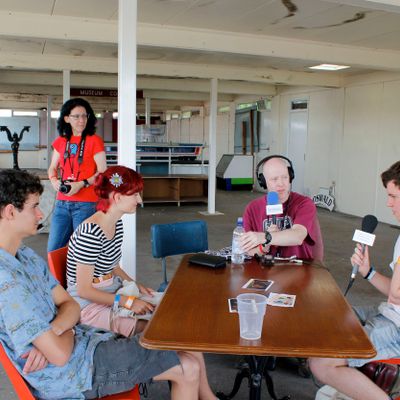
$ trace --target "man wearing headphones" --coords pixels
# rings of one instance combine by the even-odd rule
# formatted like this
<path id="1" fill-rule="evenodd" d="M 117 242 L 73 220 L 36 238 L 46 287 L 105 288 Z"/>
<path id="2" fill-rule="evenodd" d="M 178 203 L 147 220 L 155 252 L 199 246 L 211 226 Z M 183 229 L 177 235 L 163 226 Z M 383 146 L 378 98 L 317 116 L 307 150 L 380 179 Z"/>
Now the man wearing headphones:
<path id="1" fill-rule="evenodd" d="M 276 256 L 289 257 L 294 255 L 301 259 L 314 259 L 323 260 L 323 244 L 315 206 L 311 199 L 296 192 L 291 192 L 291 183 L 294 178 L 294 171 L 292 163 L 288 158 L 278 155 L 274 155 L 265 158 L 258 163 L 256 170 L 257 178 L 262 188 L 276 192 L 283 207 L 283 214 L 275 216 L 267 215 L 266 211 L 267 201 L 267 196 L 263 196 L 249 203 L 246 208 L 243 216 L 245 233 L 241 239 L 243 250 L 250 255 L 268 253 Z M 258 172 L 262 165 L 262 173 Z"/>

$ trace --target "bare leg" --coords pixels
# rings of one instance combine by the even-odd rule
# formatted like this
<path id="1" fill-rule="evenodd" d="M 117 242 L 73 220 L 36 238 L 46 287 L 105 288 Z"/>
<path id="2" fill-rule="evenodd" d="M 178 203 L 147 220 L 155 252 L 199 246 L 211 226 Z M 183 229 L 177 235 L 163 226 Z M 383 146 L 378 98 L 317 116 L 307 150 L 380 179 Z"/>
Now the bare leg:
<path id="1" fill-rule="evenodd" d="M 202 353 L 194 352 L 188 352 L 189 356 L 191 356 L 195 359 L 196 359 L 200 366 L 200 376 L 199 395 L 199 399 L 202 400 L 215 400 L 216 396 L 212 391 L 209 385 L 209 384 L 206 371 L 206 367 L 203 354 Z"/>
<path id="2" fill-rule="evenodd" d="M 176 400 L 198 400 L 199 396 L 200 365 L 199 365 L 198 361 L 186 353 L 182 352 L 178 352 L 178 354 L 181 364 L 170 369 L 155 377 L 154 380 L 170 380 L 172 385 L 171 390 L 171 399 Z"/>
<path id="3" fill-rule="evenodd" d="M 138 320 L 135 327 L 134 331 L 132 332 L 130 336 L 133 336 L 139 333 L 143 332 L 143 331 L 146 326 L 148 322 L 147 320 Z"/>
<path id="4" fill-rule="evenodd" d="M 314 375 L 321 381 L 333 387 L 339 391 L 355 400 L 388 400 L 389 396 L 361 372 L 354 368 L 348 367 L 346 360 L 340 359 L 313 358 L 309 360 L 310 368 Z"/>

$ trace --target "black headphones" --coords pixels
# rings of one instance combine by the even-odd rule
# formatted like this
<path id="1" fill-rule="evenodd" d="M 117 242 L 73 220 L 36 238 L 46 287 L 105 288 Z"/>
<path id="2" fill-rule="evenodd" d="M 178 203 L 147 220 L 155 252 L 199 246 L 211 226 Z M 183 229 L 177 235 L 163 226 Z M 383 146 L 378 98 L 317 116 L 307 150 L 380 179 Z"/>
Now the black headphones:
<path id="1" fill-rule="evenodd" d="M 291 160 L 284 156 L 278 155 L 272 155 L 262 159 L 257 165 L 256 170 L 256 174 L 257 180 L 259 184 L 263 189 L 267 189 L 267 184 L 263 172 L 259 173 L 259 170 L 262 165 L 269 160 L 273 158 L 279 158 L 285 160 L 289 163 L 288 167 L 289 181 L 291 184 L 295 177 L 293 166 Z"/>

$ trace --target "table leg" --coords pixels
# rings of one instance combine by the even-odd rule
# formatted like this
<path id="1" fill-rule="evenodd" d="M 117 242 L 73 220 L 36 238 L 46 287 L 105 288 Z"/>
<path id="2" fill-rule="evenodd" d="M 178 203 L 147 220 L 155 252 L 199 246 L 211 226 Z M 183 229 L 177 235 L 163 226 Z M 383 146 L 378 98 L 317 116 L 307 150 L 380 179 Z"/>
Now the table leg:
<path id="1" fill-rule="evenodd" d="M 217 393 L 218 398 L 222 400 L 231 400 L 237 393 L 244 378 L 248 378 L 249 388 L 249 400 L 260 400 L 261 396 L 261 387 L 263 376 L 265 379 L 268 391 L 268 392 L 273 400 L 289 400 L 291 396 L 285 396 L 282 398 L 278 399 L 275 393 L 272 379 L 268 373 L 266 366 L 269 357 L 259 356 L 245 356 L 246 362 L 236 376 L 232 391 L 227 395 L 221 392 Z"/>
<path id="2" fill-rule="evenodd" d="M 267 362 L 268 357 L 247 356 L 246 359 L 249 365 L 251 377 L 249 384 L 249 400 L 260 400 L 261 396 L 261 388 L 263 375 L 263 371 Z M 275 400 L 277 400 L 276 396 L 270 396 Z M 271 395 L 271 393 L 268 387 L 268 391 Z"/>
<path id="3" fill-rule="evenodd" d="M 273 381 L 271 376 L 269 375 L 268 368 L 263 368 L 262 373 L 264 377 L 266 384 L 268 392 L 273 400 L 278 400 L 275 393 Z M 290 396 L 285 396 L 279 399 L 280 400 L 289 400 L 290 398 Z"/>
<path id="4" fill-rule="evenodd" d="M 218 399 L 223 400 L 231 400 L 237 393 L 238 392 L 241 385 L 242 381 L 245 377 L 249 382 L 250 380 L 250 372 L 249 368 L 245 367 L 240 370 L 236 375 L 233 387 L 231 391 L 228 395 L 226 395 L 222 392 L 217 392 L 217 395 Z"/>

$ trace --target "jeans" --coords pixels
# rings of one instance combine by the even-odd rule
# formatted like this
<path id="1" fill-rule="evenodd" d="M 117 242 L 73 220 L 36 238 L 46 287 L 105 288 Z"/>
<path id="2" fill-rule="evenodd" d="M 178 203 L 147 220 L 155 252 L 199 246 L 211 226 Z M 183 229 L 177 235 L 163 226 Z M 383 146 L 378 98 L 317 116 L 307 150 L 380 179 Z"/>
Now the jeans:
<path id="1" fill-rule="evenodd" d="M 73 201 L 57 200 L 54 209 L 50 227 L 47 251 L 52 251 L 65 246 L 68 242 L 72 234 L 81 222 L 82 222 L 96 212 L 96 202 L 77 202 Z"/>
<path id="2" fill-rule="evenodd" d="M 93 399 L 127 391 L 132 389 L 138 383 L 151 382 L 153 377 L 157 376 L 175 366 L 181 364 L 175 351 L 148 350 L 139 345 L 138 336 L 127 338 L 117 335 L 112 338 L 104 342 L 99 343 L 95 351 L 93 358 L 93 370 L 92 389 L 83 393 L 86 399 Z"/>

